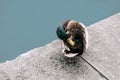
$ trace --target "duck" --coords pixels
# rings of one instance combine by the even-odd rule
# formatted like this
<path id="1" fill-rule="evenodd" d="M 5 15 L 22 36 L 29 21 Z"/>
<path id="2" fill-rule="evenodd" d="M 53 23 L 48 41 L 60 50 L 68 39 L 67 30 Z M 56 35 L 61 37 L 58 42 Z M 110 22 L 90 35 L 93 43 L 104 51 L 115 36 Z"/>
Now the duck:
<path id="1" fill-rule="evenodd" d="M 62 40 L 63 47 L 62 52 L 64 55 L 64 56 L 69 57 L 73 57 L 81 55 L 87 50 L 88 46 L 88 33 L 87 29 L 83 23 L 73 20 L 67 20 L 65 21 L 61 24 L 61 25 L 57 27 L 56 33 L 58 37 L 58 38 Z"/>

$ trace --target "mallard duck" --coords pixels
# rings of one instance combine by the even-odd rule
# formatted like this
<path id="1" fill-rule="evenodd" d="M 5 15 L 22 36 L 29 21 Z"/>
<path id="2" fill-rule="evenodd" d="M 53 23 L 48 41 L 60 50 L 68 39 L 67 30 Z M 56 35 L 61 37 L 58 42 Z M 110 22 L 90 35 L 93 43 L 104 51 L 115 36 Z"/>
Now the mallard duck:
<path id="1" fill-rule="evenodd" d="M 64 22 L 63 23 L 62 25 L 58 27 L 56 32 L 59 39 L 60 37 L 61 41 L 62 39 L 64 44 L 64 49 L 62 50 L 62 54 L 63 52 L 65 56 L 70 57 L 74 57 L 80 55 L 81 55 L 86 51 L 88 43 L 88 33 L 86 28 L 82 23 L 72 20 L 68 20 Z"/>

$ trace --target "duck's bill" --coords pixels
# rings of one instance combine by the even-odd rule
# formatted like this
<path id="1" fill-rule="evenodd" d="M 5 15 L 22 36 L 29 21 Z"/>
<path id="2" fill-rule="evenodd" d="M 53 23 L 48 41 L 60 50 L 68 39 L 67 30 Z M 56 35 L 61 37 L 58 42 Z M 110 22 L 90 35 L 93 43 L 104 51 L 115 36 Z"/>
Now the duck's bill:
<path id="1" fill-rule="evenodd" d="M 71 46 L 74 46 L 75 44 L 75 42 L 70 38 L 68 38 L 67 41 Z"/>

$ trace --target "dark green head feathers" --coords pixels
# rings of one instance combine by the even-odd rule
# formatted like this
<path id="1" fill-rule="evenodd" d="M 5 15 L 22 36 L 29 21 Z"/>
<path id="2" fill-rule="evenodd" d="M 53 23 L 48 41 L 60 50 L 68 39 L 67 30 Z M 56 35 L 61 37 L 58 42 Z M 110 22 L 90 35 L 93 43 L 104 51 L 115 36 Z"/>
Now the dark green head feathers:
<path id="1" fill-rule="evenodd" d="M 56 33 L 59 38 L 64 41 L 66 41 L 68 37 L 67 33 L 66 35 L 65 27 L 63 26 L 59 26 L 57 29 Z"/>

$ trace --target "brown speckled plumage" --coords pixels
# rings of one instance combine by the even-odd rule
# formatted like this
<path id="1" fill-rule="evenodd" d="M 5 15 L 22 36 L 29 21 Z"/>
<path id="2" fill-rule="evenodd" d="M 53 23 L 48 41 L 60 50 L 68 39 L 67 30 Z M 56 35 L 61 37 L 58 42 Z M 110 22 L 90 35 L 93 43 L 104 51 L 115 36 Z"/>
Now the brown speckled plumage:
<path id="1" fill-rule="evenodd" d="M 87 31 L 83 24 L 76 21 L 70 20 L 66 20 L 68 21 L 63 22 L 62 27 L 63 25 L 66 29 L 66 32 L 69 37 L 70 39 L 71 37 L 71 41 L 72 39 L 75 43 L 74 47 L 73 45 L 72 47 L 67 41 L 63 41 L 64 45 L 65 46 L 69 48 L 69 50 L 65 48 L 64 51 L 66 54 L 73 53 L 74 54 L 79 53 L 76 55 L 80 55 L 84 53 L 86 49 L 87 45 L 87 39 L 86 41 L 87 37 Z"/>

